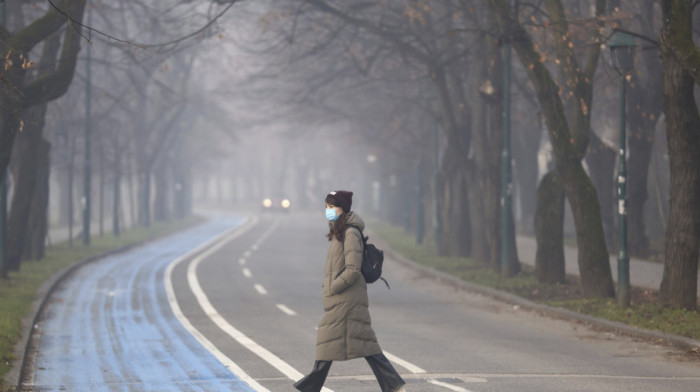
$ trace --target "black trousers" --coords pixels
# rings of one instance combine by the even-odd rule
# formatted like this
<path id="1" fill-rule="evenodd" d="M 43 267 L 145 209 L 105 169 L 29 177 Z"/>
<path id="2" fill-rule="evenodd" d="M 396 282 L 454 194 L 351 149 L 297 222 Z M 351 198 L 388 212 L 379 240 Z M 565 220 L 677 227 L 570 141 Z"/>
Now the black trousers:
<path id="1" fill-rule="evenodd" d="M 378 354 L 365 358 L 369 364 L 380 386 L 382 392 L 391 392 L 405 384 L 404 380 L 398 374 L 384 354 Z M 333 361 L 316 361 L 310 374 L 295 383 L 294 387 L 303 392 L 317 392 L 321 391 Z"/>

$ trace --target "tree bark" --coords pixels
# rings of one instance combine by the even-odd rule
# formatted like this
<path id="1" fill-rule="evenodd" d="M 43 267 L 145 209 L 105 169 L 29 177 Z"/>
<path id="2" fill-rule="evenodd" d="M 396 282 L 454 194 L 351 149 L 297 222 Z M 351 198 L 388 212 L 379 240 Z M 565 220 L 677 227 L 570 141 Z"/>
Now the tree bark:
<path id="1" fill-rule="evenodd" d="M 154 208 L 153 216 L 155 221 L 167 221 L 169 217 L 168 195 L 169 191 L 168 170 L 166 160 L 162 159 L 156 166 L 154 173 L 154 179 L 155 191 L 153 204 Z"/>
<path id="2" fill-rule="evenodd" d="M 689 71 L 682 57 L 697 50 L 692 40 L 692 5 L 690 1 L 666 0 L 662 4 L 664 24 L 661 33 L 660 42 L 661 58 L 664 66 L 663 83 L 663 92 L 666 117 L 669 160 L 671 177 L 670 182 L 670 206 L 665 248 L 664 274 L 660 288 L 659 299 L 662 304 L 672 307 L 693 310 L 697 309 L 697 279 L 700 244 L 700 156 L 700 117 L 694 95 L 694 85 L 698 82 Z M 700 60 L 695 65 L 700 65 Z"/>
<path id="3" fill-rule="evenodd" d="M 629 129 L 628 145 L 629 155 L 628 178 L 628 215 L 628 242 L 630 255 L 644 258 L 649 256 L 649 238 L 646 227 L 644 210 L 648 197 L 648 180 L 657 123 L 663 112 L 663 104 L 661 86 L 661 80 L 663 71 L 658 52 L 654 50 L 644 50 L 639 52 L 640 59 L 637 63 L 635 69 L 640 69 L 633 76 L 628 86 L 628 104 L 627 108 Z M 658 17 L 656 7 L 658 0 L 645 0 L 640 6 L 640 21 L 641 33 L 650 37 L 658 34 L 654 22 Z M 637 73 L 641 73 L 642 77 L 637 77 Z"/>
<path id="4" fill-rule="evenodd" d="M 488 3 L 499 18 L 502 30 L 508 32 L 508 36 L 533 84 L 546 121 L 556 159 L 556 170 L 572 209 L 579 249 L 579 268 L 584 294 L 589 297 L 614 297 L 614 288 L 600 213 L 600 205 L 593 184 L 581 165 L 579 148 L 586 143 L 576 141 L 570 132 L 558 86 L 554 81 L 549 71 L 541 61 L 542 57 L 535 48 L 531 38 L 527 32 L 513 17 L 511 7 L 503 0 L 489 0 Z M 585 139 L 586 135 L 579 133 L 575 136 L 579 139 Z"/>
<path id="5" fill-rule="evenodd" d="M 64 94 L 71 82 L 80 45 L 80 24 L 74 23 L 66 30 L 63 48 L 58 68 L 55 72 L 43 74 L 31 83 L 25 86 L 24 81 L 27 69 L 24 65 L 33 47 L 48 37 L 66 23 L 67 18 L 52 7 L 46 14 L 13 35 L 6 33 L 0 41 L 0 55 L 5 59 L 11 61 L 11 65 L 3 71 L 3 81 L 0 85 L 0 181 L 4 176 L 11 157 L 17 131 L 21 126 L 21 112 L 26 108 L 53 100 Z M 66 2 L 65 10 L 79 23 L 82 21 L 86 0 L 73 0 Z"/>
<path id="6" fill-rule="evenodd" d="M 440 197 L 441 231 L 437 249 L 440 255 L 460 256 L 468 256 L 471 249 L 469 248 L 471 243 L 468 195 L 468 190 L 465 182 L 464 173 L 459 169 L 458 162 L 459 158 L 454 155 L 459 153 L 453 148 L 448 146 L 443 157 L 440 175 L 441 181 Z"/>
<path id="7" fill-rule="evenodd" d="M 39 150 L 46 110 L 46 103 L 24 111 L 23 116 L 26 120 L 24 130 L 16 137 L 12 163 L 15 174 L 15 183 L 8 222 L 8 227 L 13 228 L 8 231 L 7 244 L 8 248 L 7 259 L 9 270 L 19 271 L 27 233 L 30 210 L 35 187 L 37 183 L 38 161 Z"/>
<path id="8" fill-rule="evenodd" d="M 535 128 L 524 126 L 515 132 L 513 140 L 514 143 L 513 154 L 515 169 L 513 177 L 517 184 L 522 214 L 521 220 L 517 226 L 519 231 L 531 236 L 534 232 L 537 200 L 536 197 L 538 186 L 538 174 L 537 157 L 542 130 L 540 125 Z"/>
<path id="9" fill-rule="evenodd" d="M 615 149 L 608 146 L 594 133 L 592 133 L 588 150 L 585 158 L 588 166 L 591 179 L 595 186 L 601 207 L 601 215 L 603 223 L 606 242 L 609 249 L 617 248 L 614 245 L 616 236 L 615 231 L 615 213 L 616 209 L 615 204 L 616 185 L 615 176 L 615 164 L 617 156 Z"/>
<path id="10" fill-rule="evenodd" d="M 542 179 L 537 190 L 535 221 L 535 233 L 537 245 L 535 264 L 535 275 L 540 283 L 565 283 L 565 259 L 563 241 L 563 231 L 565 200 L 564 191 L 557 177 L 556 171 L 552 171 L 546 174 Z"/>
<path id="11" fill-rule="evenodd" d="M 48 228 L 48 210 L 50 186 L 50 158 L 51 144 L 41 137 L 37 151 L 38 154 L 35 158 L 37 162 L 36 182 L 32 198 L 28 222 L 27 233 L 24 248 L 22 255 L 22 260 L 41 260 L 45 255 L 45 247 Z"/>

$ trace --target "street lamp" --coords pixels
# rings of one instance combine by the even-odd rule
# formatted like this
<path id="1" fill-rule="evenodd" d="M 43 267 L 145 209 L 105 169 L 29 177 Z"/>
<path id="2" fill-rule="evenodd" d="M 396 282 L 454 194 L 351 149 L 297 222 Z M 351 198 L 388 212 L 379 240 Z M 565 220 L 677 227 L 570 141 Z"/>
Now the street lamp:
<path id="1" fill-rule="evenodd" d="M 629 273 L 630 275 L 629 259 L 627 248 L 626 192 L 626 115 L 625 111 L 626 105 L 625 89 L 628 76 L 633 69 L 636 44 L 633 36 L 618 31 L 614 33 L 609 42 L 612 64 L 620 76 L 620 115 L 618 189 L 618 215 L 619 237 L 618 264 L 618 302 L 621 307 L 625 308 L 630 305 L 630 297 L 629 292 L 630 284 Z"/>

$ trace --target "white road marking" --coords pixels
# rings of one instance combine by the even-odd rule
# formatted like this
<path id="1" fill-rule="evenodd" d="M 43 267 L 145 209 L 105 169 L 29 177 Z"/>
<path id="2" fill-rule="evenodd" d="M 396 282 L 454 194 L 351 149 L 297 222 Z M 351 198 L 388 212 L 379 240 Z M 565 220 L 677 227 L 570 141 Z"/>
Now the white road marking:
<path id="1" fill-rule="evenodd" d="M 208 317 L 222 330 L 243 346 L 251 351 L 293 381 L 299 380 L 303 375 L 284 361 L 268 350 L 261 346 L 231 325 L 213 306 L 199 284 L 196 272 L 198 266 L 204 259 L 217 251 L 235 237 L 232 237 L 225 240 L 203 253 L 192 261 L 189 265 L 187 271 L 187 279 L 191 289 L 197 300 L 200 306 Z M 328 392 L 334 392 L 324 387 L 321 391 Z M 258 391 L 268 391 L 264 389 L 255 389 Z"/>
<path id="2" fill-rule="evenodd" d="M 388 352 L 384 351 L 385 356 L 392 362 L 404 368 L 410 372 L 414 374 L 427 374 L 426 370 L 423 369 Z M 458 392 L 470 392 L 469 390 L 444 382 L 429 378 L 425 380 L 429 383 L 449 389 Z"/>
<path id="3" fill-rule="evenodd" d="M 244 251 L 244 258 L 246 258 L 250 257 L 251 253 L 250 251 L 246 251 L 245 253 Z"/>
<path id="4" fill-rule="evenodd" d="M 427 372 L 425 370 L 394 355 L 384 351 L 384 355 L 392 362 L 396 363 L 410 372 L 414 374 L 422 374 Z"/>
<path id="5" fill-rule="evenodd" d="M 296 312 L 295 312 L 286 306 L 282 304 L 277 304 L 276 306 L 283 312 L 287 314 L 288 315 L 292 316 L 296 315 Z"/>
<path id="6" fill-rule="evenodd" d="M 251 248 L 253 250 L 251 251 L 256 251 L 258 249 L 258 245 L 257 244 L 253 244 Z"/>
<path id="7" fill-rule="evenodd" d="M 264 387 L 246 373 L 235 363 L 220 351 L 218 350 L 216 346 L 194 327 L 183 313 L 177 301 L 172 283 L 172 273 L 174 269 L 178 264 L 219 241 L 223 238 L 227 238 L 226 242 L 242 234 L 257 223 L 257 217 L 252 222 L 240 228 L 235 229 L 234 233 L 228 232 L 215 238 L 192 251 L 180 257 L 174 261 L 168 266 L 164 275 L 164 279 L 166 294 L 171 308 L 175 316 L 189 333 L 233 374 L 257 392 L 271 392 Z"/>
<path id="8" fill-rule="evenodd" d="M 247 268 L 243 268 L 242 271 L 243 275 L 248 278 L 252 277 L 252 275 L 251 271 Z"/>
<path id="9" fill-rule="evenodd" d="M 267 292 L 263 286 L 259 284 L 255 284 L 254 287 L 258 293 L 262 295 L 266 295 L 267 293 Z"/>
<path id="10" fill-rule="evenodd" d="M 239 261 L 239 263 L 241 266 L 246 264 L 246 259 L 244 258 L 240 258 Z"/>
<path id="11" fill-rule="evenodd" d="M 435 385 L 439 386 L 458 392 L 470 392 L 470 391 L 464 388 L 450 384 L 433 379 L 428 379 L 427 382 Z"/>

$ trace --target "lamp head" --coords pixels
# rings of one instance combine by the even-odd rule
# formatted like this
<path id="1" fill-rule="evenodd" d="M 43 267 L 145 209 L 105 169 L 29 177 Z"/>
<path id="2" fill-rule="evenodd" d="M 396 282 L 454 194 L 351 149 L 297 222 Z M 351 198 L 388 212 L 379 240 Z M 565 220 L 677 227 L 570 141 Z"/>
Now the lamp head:
<path id="1" fill-rule="evenodd" d="M 608 45 L 610 48 L 611 57 L 613 68 L 622 75 L 625 75 L 631 72 L 634 66 L 635 50 L 637 46 L 634 37 L 628 34 L 616 31 L 609 40 Z"/>

